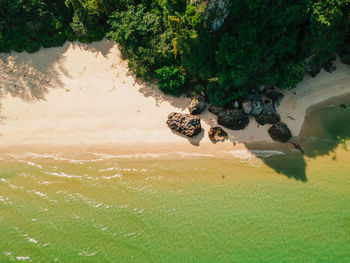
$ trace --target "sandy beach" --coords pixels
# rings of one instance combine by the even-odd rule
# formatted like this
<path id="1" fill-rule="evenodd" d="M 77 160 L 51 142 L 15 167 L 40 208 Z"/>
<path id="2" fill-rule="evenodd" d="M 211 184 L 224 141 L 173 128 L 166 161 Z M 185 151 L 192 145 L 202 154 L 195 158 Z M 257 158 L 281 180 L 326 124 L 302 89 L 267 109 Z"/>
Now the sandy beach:
<path id="1" fill-rule="evenodd" d="M 267 142 L 272 141 L 267 132 L 269 125 L 258 127 L 253 117 L 246 130 L 236 131 L 229 131 L 229 141 L 213 145 L 208 138 L 209 127 L 217 126 L 216 116 L 206 110 L 201 116 L 203 132 L 191 139 L 175 134 L 166 125 L 167 115 L 171 112 L 188 112 L 189 99 L 182 97 L 178 98 L 163 95 L 154 84 L 145 83 L 136 79 L 128 70 L 127 61 L 123 60 L 117 45 L 106 40 L 91 44 L 67 43 L 62 47 L 43 49 L 34 54 L 22 53 L 0 54 L 0 70 L 1 74 L 0 85 L 0 116 L 1 120 L 0 133 L 0 144 L 2 148 L 13 148 L 21 146 L 50 148 L 55 146 L 82 145 L 89 147 L 96 145 L 104 145 L 111 148 L 115 145 L 124 145 L 124 149 L 143 149 L 146 153 L 158 145 L 163 152 L 170 148 L 176 150 L 186 147 L 191 151 L 216 150 L 225 150 L 234 147 L 245 147 L 244 143 Z M 290 128 L 294 137 L 298 135 L 304 121 L 306 111 L 311 106 L 322 102 L 328 99 L 350 93 L 350 67 L 341 63 L 338 58 L 336 71 L 330 74 L 323 70 L 315 79 L 307 75 L 296 89 L 285 91 L 285 96 L 278 110 L 282 119 Z"/>

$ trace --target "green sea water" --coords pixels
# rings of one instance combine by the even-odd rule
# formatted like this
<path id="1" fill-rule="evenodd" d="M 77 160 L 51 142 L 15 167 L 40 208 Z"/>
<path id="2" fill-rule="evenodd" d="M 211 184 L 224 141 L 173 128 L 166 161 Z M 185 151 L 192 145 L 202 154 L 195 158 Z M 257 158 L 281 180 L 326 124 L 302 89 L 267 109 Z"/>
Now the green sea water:
<path id="1" fill-rule="evenodd" d="M 91 157 L 84 159 L 63 157 L 61 153 L 41 154 L 30 152 L 18 154 L 2 154 L 0 162 L 0 262 L 319 262 L 350 262 L 350 154 L 348 150 L 350 130 L 350 111 L 335 107 L 328 107 L 318 111 L 309 119 L 310 125 L 318 125 L 317 133 L 305 134 L 302 142 L 305 152 L 304 156 L 296 151 L 289 152 L 256 150 L 227 152 L 224 159 L 209 155 L 191 156 L 179 153 L 167 156 L 133 156 L 127 155 L 113 156 L 96 153 L 85 153 Z"/>

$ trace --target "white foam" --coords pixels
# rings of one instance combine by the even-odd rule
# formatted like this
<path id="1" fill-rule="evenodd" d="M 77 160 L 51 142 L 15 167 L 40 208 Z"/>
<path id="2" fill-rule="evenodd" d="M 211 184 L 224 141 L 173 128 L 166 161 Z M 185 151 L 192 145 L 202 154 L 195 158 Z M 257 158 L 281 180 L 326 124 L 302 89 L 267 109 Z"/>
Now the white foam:
<path id="1" fill-rule="evenodd" d="M 109 180 L 113 178 L 121 178 L 122 176 L 123 175 L 118 173 L 112 176 L 107 177 L 109 176 L 104 176 L 101 178 L 108 180 Z"/>
<path id="2" fill-rule="evenodd" d="M 58 176 L 58 177 L 73 178 L 81 178 L 81 176 L 71 175 L 66 174 L 62 172 L 58 173 L 52 172 L 47 172 L 45 171 L 46 174 L 51 175 Z"/>
<path id="3" fill-rule="evenodd" d="M 42 169 L 42 166 L 38 164 L 32 162 L 21 160 L 18 161 L 24 163 L 25 163 L 31 166 L 34 166 L 40 168 L 38 169 Z"/>
<path id="4" fill-rule="evenodd" d="M 29 262 L 31 262 L 30 257 L 24 256 L 19 256 L 15 258 L 20 261 L 24 261 L 29 260 Z"/>
<path id="5" fill-rule="evenodd" d="M 264 158 L 268 158 L 272 156 L 280 155 L 284 155 L 284 153 L 280 151 L 270 150 L 235 150 L 233 151 L 229 151 L 225 152 L 227 153 L 238 159 L 244 159 L 242 160 L 250 159 L 256 157 Z"/>

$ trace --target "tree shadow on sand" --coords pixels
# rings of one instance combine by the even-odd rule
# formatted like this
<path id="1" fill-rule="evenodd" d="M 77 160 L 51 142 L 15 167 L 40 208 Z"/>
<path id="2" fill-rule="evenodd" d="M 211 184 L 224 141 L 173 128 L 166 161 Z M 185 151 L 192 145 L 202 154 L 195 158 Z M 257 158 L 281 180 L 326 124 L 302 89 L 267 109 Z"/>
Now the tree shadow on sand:
<path id="1" fill-rule="evenodd" d="M 333 155 L 332 158 L 335 162 L 337 160 L 336 153 L 336 148 L 341 147 L 348 152 L 348 142 L 350 139 L 350 108 L 344 109 L 338 105 L 342 104 L 338 101 L 336 105 L 332 106 L 325 106 L 316 110 L 308 112 L 299 136 L 294 138 L 294 142 L 298 143 L 304 151 L 303 155 L 290 144 L 284 145 L 284 150 L 281 150 L 287 154 L 274 156 L 267 158 L 262 158 L 265 164 L 272 168 L 278 173 L 283 174 L 291 178 L 305 182 L 307 181 L 306 172 L 306 163 L 305 158 L 316 158 L 320 156 L 329 156 Z M 342 99 L 344 103 L 349 103 L 350 99 L 346 97 Z M 247 145 L 251 151 L 255 146 L 251 146 Z"/>
<path id="2" fill-rule="evenodd" d="M 61 47 L 42 49 L 38 52 L 31 54 L 23 52 L 0 53 L 0 113 L 1 111 L 1 99 L 9 95 L 20 99 L 25 102 L 32 103 L 42 100 L 45 100 L 45 97 L 50 90 L 54 88 L 64 88 L 61 79 L 62 74 L 70 79 L 70 74 L 63 66 L 66 59 L 64 54 L 70 46 L 84 50 L 107 56 L 114 45 L 114 43 L 109 41 L 101 41 L 88 44 L 84 44 L 76 42 L 71 43 L 67 42 Z M 0 120 L 3 124 L 5 117 L 1 113 L 0 116 Z"/>

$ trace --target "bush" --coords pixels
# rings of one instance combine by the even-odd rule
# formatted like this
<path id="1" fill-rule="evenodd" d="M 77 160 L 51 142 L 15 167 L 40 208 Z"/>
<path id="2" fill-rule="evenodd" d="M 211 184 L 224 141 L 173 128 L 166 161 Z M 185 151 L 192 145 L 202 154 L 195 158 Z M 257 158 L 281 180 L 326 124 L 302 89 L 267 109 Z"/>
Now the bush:
<path id="1" fill-rule="evenodd" d="M 184 86 L 185 78 L 176 67 L 172 66 L 165 66 L 155 71 L 157 72 L 156 73 L 156 77 L 158 78 L 159 82 L 158 86 L 160 90 L 166 94 L 172 95 L 175 96 L 179 96 L 183 91 Z"/>

